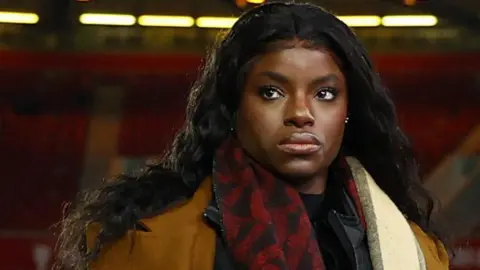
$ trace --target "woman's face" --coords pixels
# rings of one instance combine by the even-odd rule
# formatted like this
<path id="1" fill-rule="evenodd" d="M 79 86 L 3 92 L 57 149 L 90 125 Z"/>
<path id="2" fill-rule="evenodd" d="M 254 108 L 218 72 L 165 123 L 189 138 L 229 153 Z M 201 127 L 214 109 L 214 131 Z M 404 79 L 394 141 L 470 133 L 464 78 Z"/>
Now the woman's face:
<path id="1" fill-rule="evenodd" d="M 346 80 L 337 63 L 333 54 L 328 49 L 310 49 L 296 47 L 268 53 L 257 58 L 246 78 L 245 86 L 236 117 L 236 133 L 243 148 L 255 159 L 265 167 L 293 181 L 303 181 L 313 178 L 318 174 L 325 173 L 330 165 L 337 155 L 341 146 L 347 114 L 347 93 Z"/>

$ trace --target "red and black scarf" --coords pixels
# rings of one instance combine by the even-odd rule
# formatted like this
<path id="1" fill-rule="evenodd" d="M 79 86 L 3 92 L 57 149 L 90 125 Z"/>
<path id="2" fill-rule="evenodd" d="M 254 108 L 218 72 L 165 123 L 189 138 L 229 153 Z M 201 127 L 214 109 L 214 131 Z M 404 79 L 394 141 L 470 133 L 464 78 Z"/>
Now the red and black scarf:
<path id="1" fill-rule="evenodd" d="M 297 190 L 280 180 L 276 179 L 273 175 L 247 156 L 236 140 L 232 138 L 225 141 L 216 153 L 214 169 L 215 193 L 218 199 L 219 208 L 222 215 L 225 237 L 233 258 L 240 269 L 255 269 L 310 270 L 321 270 L 325 269 L 319 246 L 308 216 Z M 355 184 L 352 177 L 346 178 L 348 191 L 356 203 L 358 212 L 363 222 L 364 220 Z M 347 167 L 346 162 L 341 162 Z"/>

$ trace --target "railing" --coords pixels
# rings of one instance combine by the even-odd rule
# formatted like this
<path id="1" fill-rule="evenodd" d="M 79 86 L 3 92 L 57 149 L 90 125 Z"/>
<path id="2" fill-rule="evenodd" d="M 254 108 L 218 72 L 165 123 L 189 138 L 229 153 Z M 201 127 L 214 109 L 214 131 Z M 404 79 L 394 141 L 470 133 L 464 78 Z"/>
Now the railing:
<path id="1" fill-rule="evenodd" d="M 479 124 L 469 135 L 461 146 L 444 160 L 430 176 L 426 184 L 426 186 L 441 203 L 441 209 L 435 213 L 435 218 L 440 225 L 458 237 L 469 235 L 473 229 L 477 227 L 480 222 L 480 213 L 477 208 L 480 202 L 480 126 Z"/>
<path id="2" fill-rule="evenodd" d="M 431 173 L 426 182 L 426 187 L 442 202 L 443 206 L 448 206 L 467 184 L 479 173 L 480 167 L 479 148 L 480 150 L 480 124 L 466 137 L 466 139 L 456 150 L 446 157 L 442 163 Z"/>

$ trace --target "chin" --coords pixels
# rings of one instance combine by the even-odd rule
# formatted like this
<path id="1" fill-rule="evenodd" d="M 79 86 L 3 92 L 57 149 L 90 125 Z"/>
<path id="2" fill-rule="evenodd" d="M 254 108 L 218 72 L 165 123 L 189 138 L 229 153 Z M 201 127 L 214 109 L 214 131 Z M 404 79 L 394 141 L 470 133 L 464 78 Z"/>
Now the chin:
<path id="1" fill-rule="evenodd" d="M 312 161 L 302 160 L 295 160 L 297 161 L 292 161 L 285 164 L 280 168 L 277 168 L 279 173 L 283 176 L 290 179 L 295 182 L 295 180 L 301 181 L 301 179 L 310 178 L 314 177 L 318 172 L 321 168 L 318 168 L 318 164 L 314 164 Z"/>

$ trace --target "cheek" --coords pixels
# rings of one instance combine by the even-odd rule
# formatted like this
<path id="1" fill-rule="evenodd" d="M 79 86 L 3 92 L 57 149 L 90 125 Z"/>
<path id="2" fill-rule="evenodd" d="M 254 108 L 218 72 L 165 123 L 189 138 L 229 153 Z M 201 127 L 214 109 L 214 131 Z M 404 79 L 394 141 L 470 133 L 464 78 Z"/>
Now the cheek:
<path id="1" fill-rule="evenodd" d="M 329 162 L 333 161 L 333 160 L 338 154 L 342 146 L 343 138 L 344 134 L 345 126 L 344 120 L 340 120 L 333 121 L 329 121 L 324 127 L 323 132 L 325 143 L 325 147 L 324 158 Z"/>
<path id="2" fill-rule="evenodd" d="M 239 136 L 241 135 L 252 136 L 256 137 L 250 139 L 261 139 L 260 134 L 261 136 L 262 132 L 267 130 L 262 129 L 264 123 L 267 122 L 268 116 L 263 114 L 261 111 L 257 111 L 253 108 L 241 108 L 237 113 L 237 119 L 236 126 Z"/>
<path id="3" fill-rule="evenodd" d="M 253 102 L 247 102 L 240 105 L 238 112 L 237 110 L 236 129 L 236 133 L 238 138 L 244 146 L 249 148 L 253 147 L 265 149 L 271 140 L 275 136 L 278 126 L 277 114 L 267 109 L 264 105 Z"/>
<path id="4" fill-rule="evenodd" d="M 323 133 L 324 138 L 327 145 L 332 148 L 336 148 L 339 147 L 342 141 L 345 129 L 345 119 L 347 115 L 346 109 L 341 108 L 341 109 L 333 111 L 330 114 L 324 113 L 319 117 L 318 126 L 321 131 L 320 133 Z"/>
<path id="5" fill-rule="evenodd" d="M 250 143 L 257 138 L 256 134 L 258 133 L 257 121 L 254 121 L 255 118 L 258 117 L 258 112 L 254 111 L 254 108 L 247 103 L 249 102 L 243 102 L 240 106 L 237 112 L 235 121 L 236 121 L 235 125 L 236 133 L 239 139 L 243 143 Z"/>

